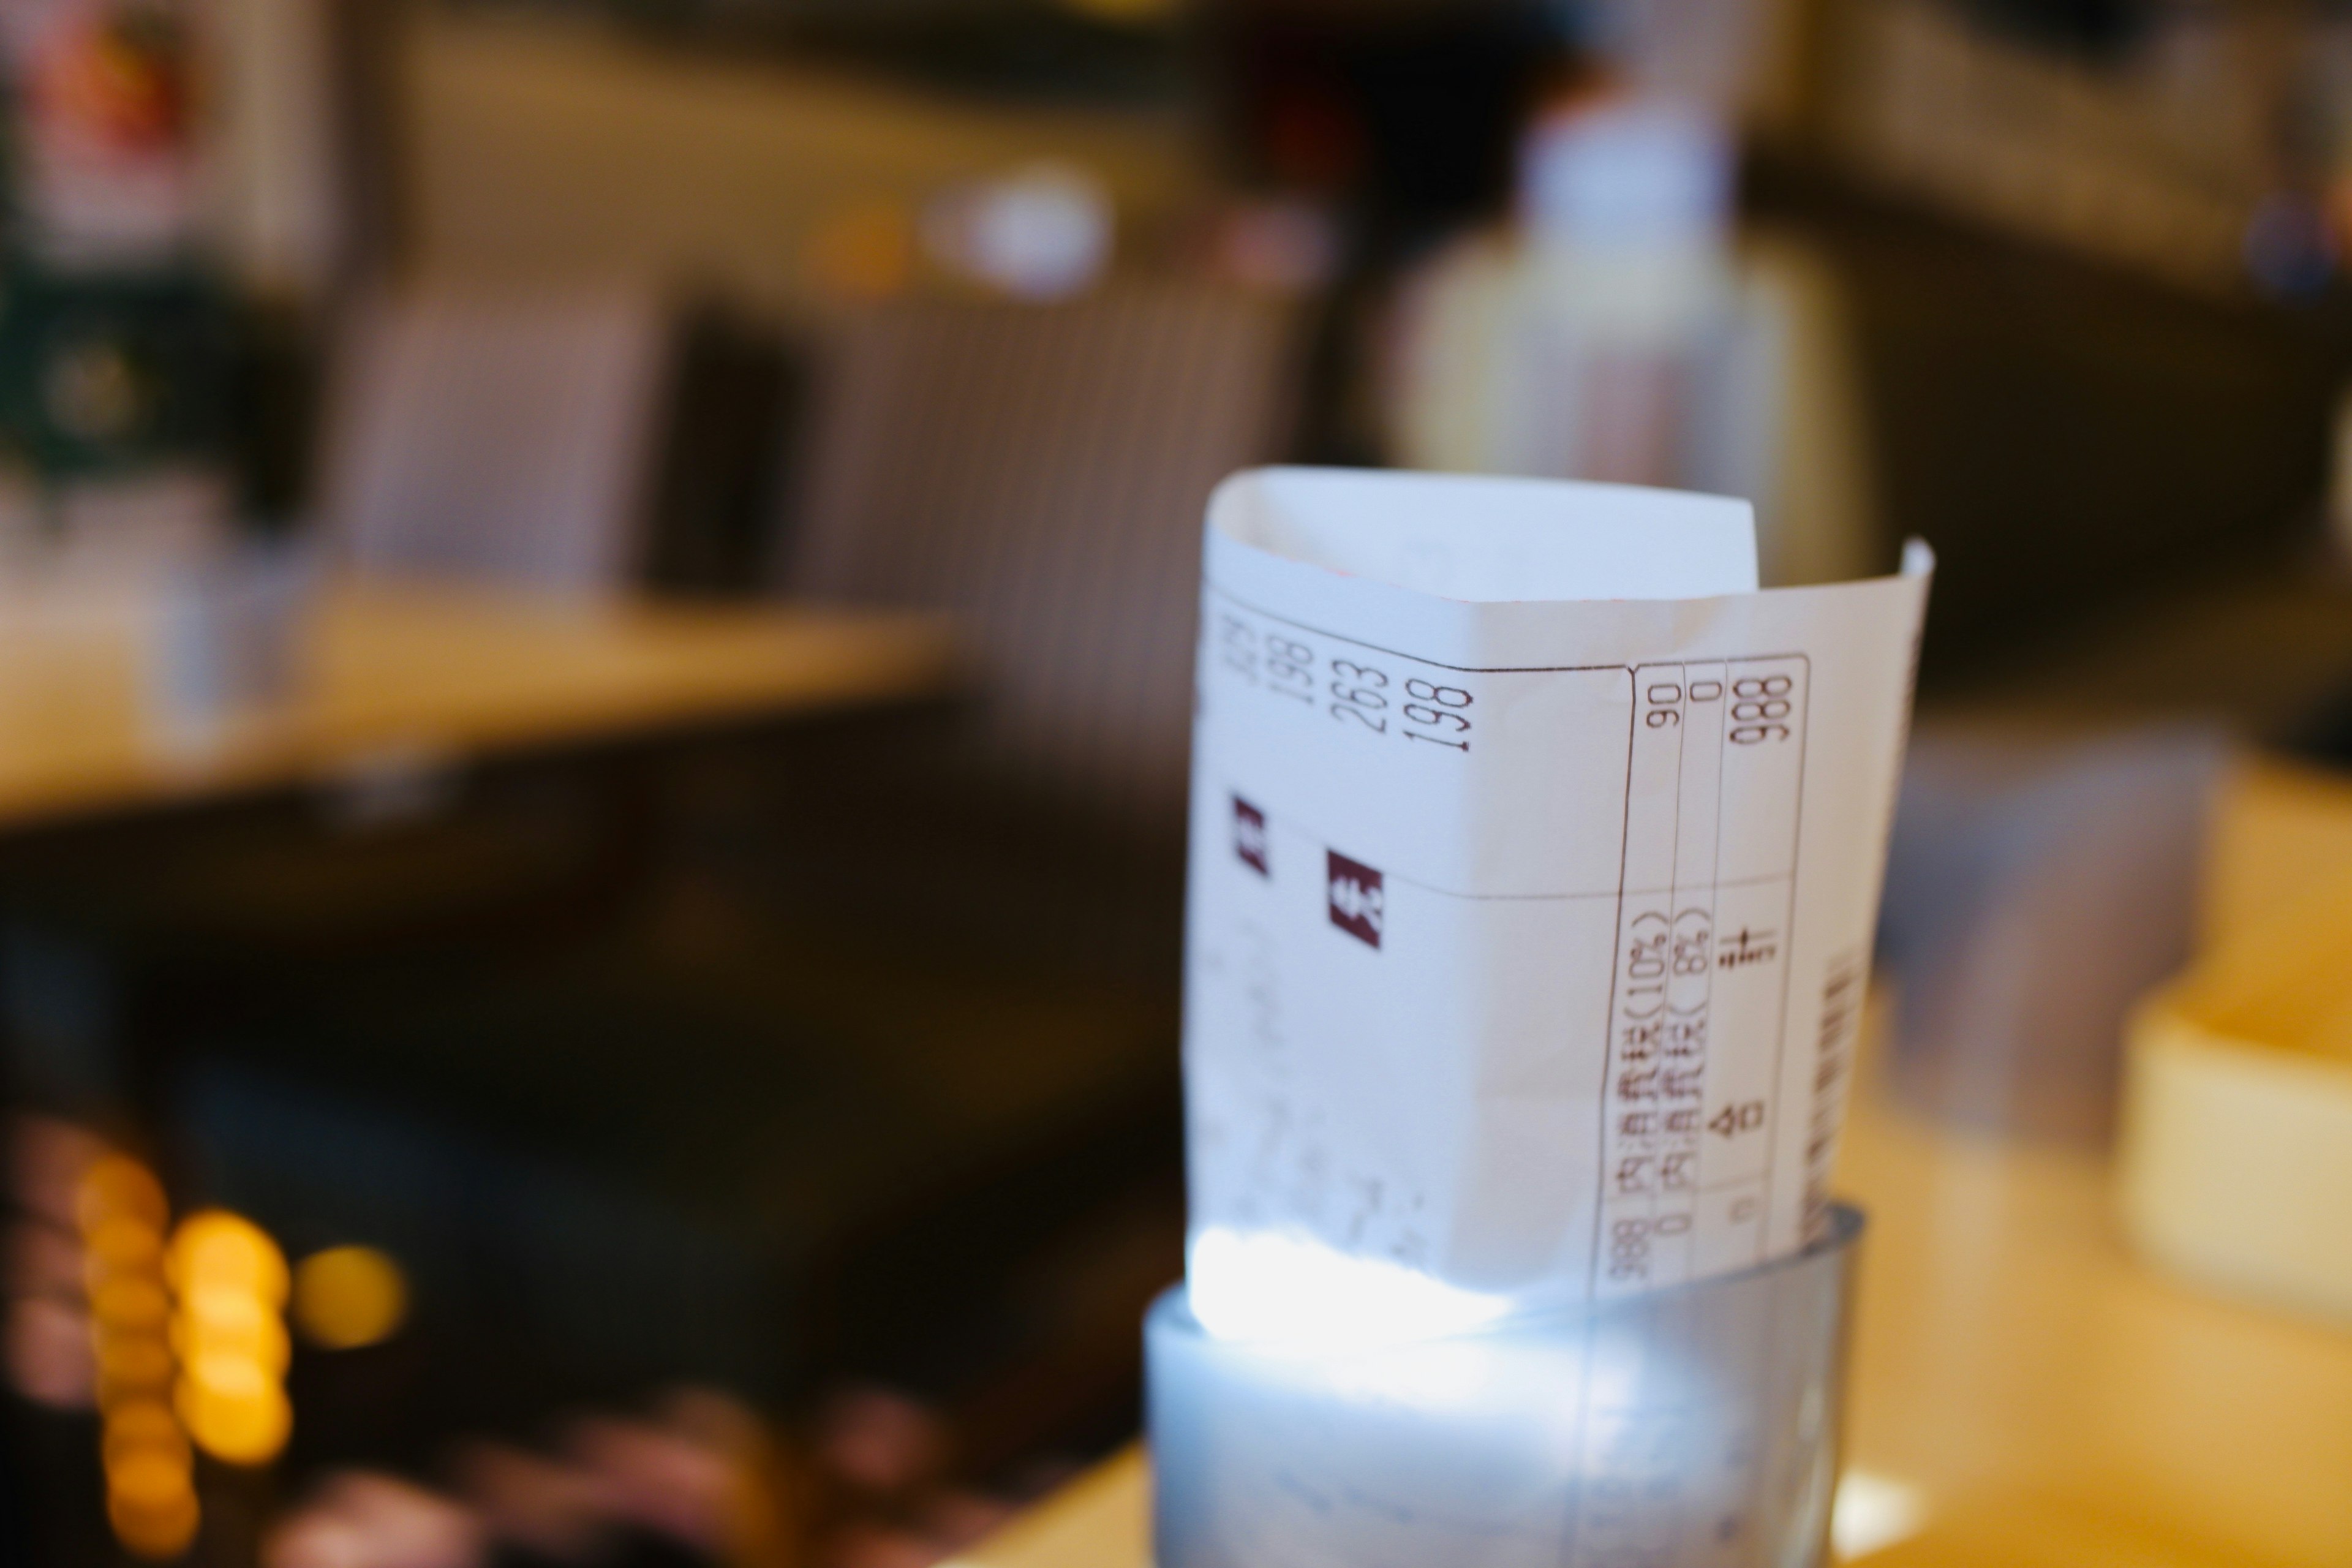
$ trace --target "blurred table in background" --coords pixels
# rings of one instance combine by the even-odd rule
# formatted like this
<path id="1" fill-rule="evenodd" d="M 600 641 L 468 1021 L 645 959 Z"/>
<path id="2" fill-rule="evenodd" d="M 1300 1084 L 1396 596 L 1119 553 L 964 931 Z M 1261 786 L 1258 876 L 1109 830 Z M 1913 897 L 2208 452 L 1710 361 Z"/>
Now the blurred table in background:
<path id="1" fill-rule="evenodd" d="M 2124 1248 L 2105 1159 L 2074 1147 L 2031 1145 L 1945 1129 L 1895 1106 L 1867 1079 L 1858 1094 L 1843 1157 L 1842 1187 L 1870 1211 L 1853 1344 L 1846 1455 L 1849 1468 L 1918 1495 L 1923 1527 L 1860 1560 L 1886 1568 L 2287 1568 L 2352 1561 L 2352 1330 L 2276 1316 L 2202 1295 L 2146 1267 Z M 1141 1454 L 1129 1450 L 954 1563 L 954 1568 L 1145 1568 L 1150 1478 Z"/>
<path id="2" fill-rule="evenodd" d="M 605 742 L 698 726 L 748 722 L 939 694 L 951 680 L 950 629 L 940 616 L 854 609 L 625 602 L 571 603 L 467 588 L 337 584 L 304 613 L 289 694 L 200 726 L 196 733 L 157 709 L 165 613 L 157 603 L 15 605 L 0 608 L 0 832 L 75 818 L 284 788 L 362 782 L 376 770 L 442 767 L 474 758 Z"/>

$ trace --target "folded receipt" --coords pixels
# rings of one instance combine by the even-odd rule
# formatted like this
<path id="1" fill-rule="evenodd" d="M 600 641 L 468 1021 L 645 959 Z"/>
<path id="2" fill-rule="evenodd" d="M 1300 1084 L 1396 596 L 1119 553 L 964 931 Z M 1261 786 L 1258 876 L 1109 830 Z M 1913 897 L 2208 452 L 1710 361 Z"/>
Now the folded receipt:
<path id="1" fill-rule="evenodd" d="M 1799 1251 L 1822 1223 L 1876 908 L 1932 558 L 1916 543 L 1894 578 L 1759 592 L 1750 508 L 1727 499 L 1602 485 L 1276 468 L 1235 476 L 1208 512 L 1194 754 L 1185 1015 L 1192 1308 L 1209 1331 L 1227 1337 L 1345 1339 L 1437 1334 L 1739 1270 Z"/>

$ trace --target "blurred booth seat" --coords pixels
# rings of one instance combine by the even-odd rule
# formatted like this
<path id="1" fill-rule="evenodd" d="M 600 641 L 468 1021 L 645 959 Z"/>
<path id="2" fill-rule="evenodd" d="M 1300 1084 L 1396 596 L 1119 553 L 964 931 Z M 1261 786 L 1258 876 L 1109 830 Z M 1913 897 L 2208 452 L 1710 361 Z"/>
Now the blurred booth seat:
<path id="1" fill-rule="evenodd" d="M 981 663 L 987 710 L 979 759 L 993 773 L 1029 784 L 1090 796 L 1139 816 L 1181 812 L 1190 728 L 1202 519 L 1209 491 L 1232 470 L 1278 457 L 1288 432 L 1299 311 L 1284 300 L 1203 285 L 1129 282 L 1076 302 L 1048 306 L 936 300 L 879 310 L 849 324 L 833 342 L 783 580 L 793 593 L 821 599 L 876 600 L 955 612 Z"/>
<path id="2" fill-rule="evenodd" d="M 665 395 L 673 316 L 655 292 L 625 289 L 529 291 L 428 286 L 364 304 L 348 325 L 328 437 L 324 504 L 331 534 L 343 561 L 362 573 L 465 577 L 557 593 L 595 593 L 618 587 L 634 564 L 639 513 L 648 488 Z"/>
<path id="3" fill-rule="evenodd" d="M 794 596 L 938 609 L 953 613 L 974 670 L 979 698 L 936 753 L 833 784 L 825 821 L 854 829 L 811 847 L 796 866 L 806 876 L 831 854 L 841 896 L 892 915 L 927 907 L 955 914 L 965 934 L 1019 928 L 1040 950 L 1082 955 L 1166 990 L 1175 975 L 1202 519 L 1207 495 L 1228 472 L 1283 456 L 1293 417 L 1305 311 L 1299 302 L 1180 280 L 1123 280 L 1079 300 L 1046 305 L 931 300 L 882 308 L 845 323 L 825 347 L 790 521 L 781 581 Z M 940 885 L 987 887 L 990 897 L 941 910 Z"/>

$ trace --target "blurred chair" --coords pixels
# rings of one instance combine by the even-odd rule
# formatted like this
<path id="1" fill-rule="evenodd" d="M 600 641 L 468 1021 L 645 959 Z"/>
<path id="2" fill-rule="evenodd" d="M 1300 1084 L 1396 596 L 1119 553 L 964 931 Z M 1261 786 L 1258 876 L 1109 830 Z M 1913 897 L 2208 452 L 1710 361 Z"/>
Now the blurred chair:
<path id="1" fill-rule="evenodd" d="M 1202 515 L 1210 489 L 1230 471 L 1278 456 L 1287 437 L 1298 311 L 1279 300 L 1194 285 L 1129 283 L 1063 306 L 930 301 L 878 311 L 840 333 L 807 458 L 784 584 L 812 596 L 912 604 L 956 612 L 980 662 L 985 716 L 978 761 L 993 777 L 1106 803 L 1133 817 L 1181 812 L 1190 728 Z"/>
<path id="2" fill-rule="evenodd" d="M 328 436 L 324 504 L 330 531 L 348 563 L 364 572 L 467 577 L 553 592 L 591 593 L 616 588 L 632 570 L 653 467 L 671 347 L 672 314 L 650 290 L 486 291 L 433 286 L 364 306 L 351 323 Z"/>
<path id="3" fill-rule="evenodd" d="M 1230 471 L 1282 456 L 1291 431 L 1305 311 L 1298 301 L 1184 282 L 1128 281 L 1062 305 L 929 300 L 883 309 L 844 324 L 827 347 L 788 522 L 779 580 L 795 595 L 923 605 L 956 614 L 974 665 L 979 694 L 941 745 L 846 759 L 844 771 L 805 780 L 795 815 L 826 831 L 803 833 L 791 853 L 794 876 L 894 931 L 924 926 L 952 942 L 1005 944 L 1172 994 L 1181 919 L 1181 860 L 1203 504 Z"/>

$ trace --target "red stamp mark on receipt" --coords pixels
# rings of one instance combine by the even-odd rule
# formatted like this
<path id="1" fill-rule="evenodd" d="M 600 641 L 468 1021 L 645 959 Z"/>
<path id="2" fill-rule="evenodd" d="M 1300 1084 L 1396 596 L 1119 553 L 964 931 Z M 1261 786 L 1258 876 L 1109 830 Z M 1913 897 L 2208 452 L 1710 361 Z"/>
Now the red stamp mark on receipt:
<path id="1" fill-rule="evenodd" d="M 1330 923 L 1376 949 L 1381 947 L 1385 921 L 1384 879 L 1382 873 L 1332 851 L 1328 859 L 1328 888 Z"/>
<path id="2" fill-rule="evenodd" d="M 1234 843 L 1236 856 L 1262 877 L 1271 878 L 1267 822 L 1262 811 L 1235 795 L 1233 798 L 1234 813 Z"/>

